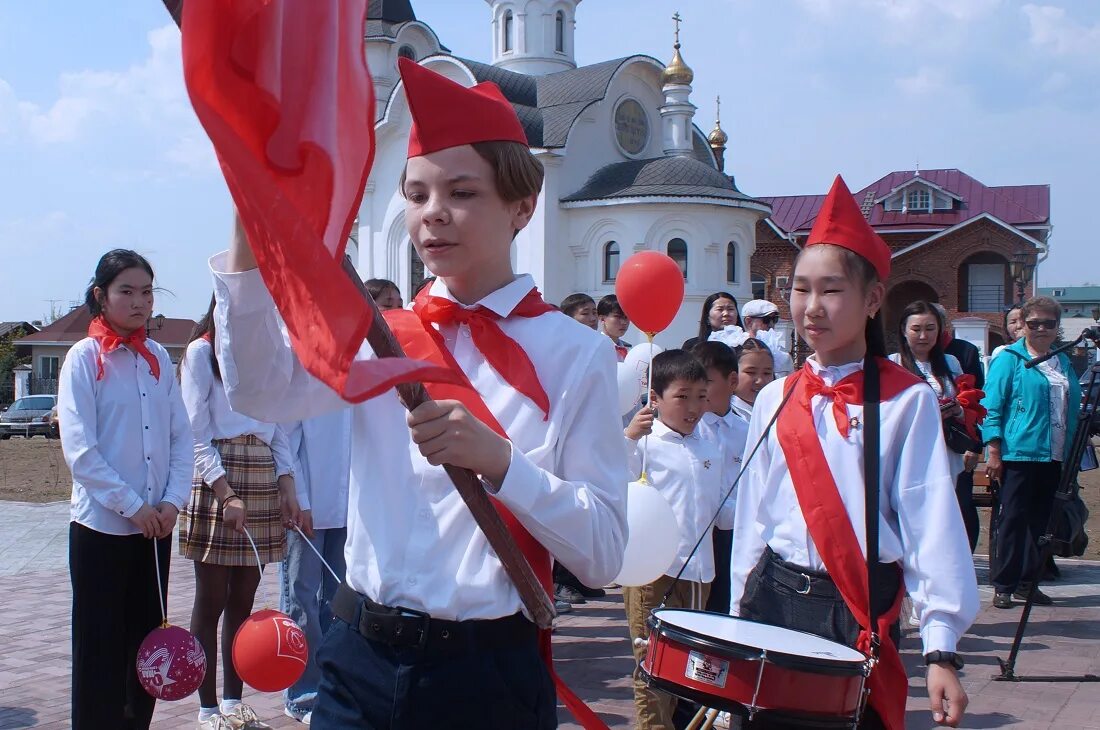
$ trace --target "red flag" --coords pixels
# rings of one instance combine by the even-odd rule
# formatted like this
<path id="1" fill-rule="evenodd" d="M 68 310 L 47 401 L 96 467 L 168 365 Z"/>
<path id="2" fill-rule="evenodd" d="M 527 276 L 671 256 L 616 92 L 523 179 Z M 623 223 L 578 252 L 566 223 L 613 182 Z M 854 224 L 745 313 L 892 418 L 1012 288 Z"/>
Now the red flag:
<path id="1" fill-rule="evenodd" d="M 356 287 L 341 268 L 346 244 L 373 160 L 375 100 L 364 52 L 365 0 L 188 0 L 182 13 L 184 77 L 195 112 L 212 141 L 264 281 L 286 323 L 296 353 L 307 370 L 352 402 L 362 401 L 401 382 L 432 379 L 452 381 L 455 375 L 428 363 L 396 358 L 358 361 L 354 359 L 371 325 L 371 311 Z"/>

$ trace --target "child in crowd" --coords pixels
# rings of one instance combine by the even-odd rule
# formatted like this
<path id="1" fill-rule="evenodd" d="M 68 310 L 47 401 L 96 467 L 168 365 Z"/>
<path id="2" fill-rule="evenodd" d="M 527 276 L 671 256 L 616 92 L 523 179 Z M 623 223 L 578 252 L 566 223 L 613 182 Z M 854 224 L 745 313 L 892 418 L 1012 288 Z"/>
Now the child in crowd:
<path id="1" fill-rule="evenodd" d="M 542 299 L 531 277 L 513 272 L 509 252 L 517 231 L 529 225 L 544 177 L 514 110 L 494 84 L 483 83 L 468 89 L 404 58 L 398 63 L 413 122 L 402 184 L 408 233 L 419 257 L 438 278 L 416 296 L 412 308 L 386 313 L 398 342 L 447 367 L 466 387 L 426 382 L 433 399 L 407 414 L 393 389 L 353 407 L 346 580 L 332 601 L 336 619 L 317 652 L 322 677 L 310 724 L 321 730 L 374 727 L 556 728 L 558 699 L 589 725 L 599 720 L 558 682 L 556 696 L 549 637 L 523 614 L 520 597 L 442 465 L 473 470 L 494 497 L 535 572 L 550 587 L 551 554 L 588 585 L 605 585 L 620 572 L 626 536 L 626 464 L 616 397 L 615 355 L 609 340 L 575 324 Z M 285 341 L 278 315 L 239 222 L 228 253 L 212 258 L 218 302 L 219 354 L 231 403 L 244 412 L 279 423 L 349 407 L 332 389 L 307 373 Z M 359 357 L 373 356 L 365 344 Z"/>
<path id="2" fill-rule="evenodd" d="M 316 659 L 316 651 L 333 619 L 332 600 L 339 582 L 346 572 L 344 554 L 347 532 L 348 485 L 350 473 L 351 410 L 343 409 L 302 421 L 283 424 L 292 454 L 296 457 L 295 476 L 301 511 L 299 521 L 305 538 L 295 530 L 288 531 L 286 556 L 280 565 L 281 608 L 302 628 L 307 641 L 309 656 L 305 672 L 285 693 L 285 714 L 309 726 L 321 674 Z M 333 576 L 321 562 L 322 557 L 338 578 Z"/>
<path id="3" fill-rule="evenodd" d="M 597 313 L 600 330 L 610 338 L 614 344 L 619 363 L 624 361 L 629 350 L 632 345 L 622 339 L 630 324 L 629 319 L 618 302 L 616 295 L 610 294 L 601 298 L 597 306 Z"/>
<path id="4" fill-rule="evenodd" d="M 566 297 L 561 303 L 560 308 L 563 313 L 593 329 L 597 328 L 599 322 L 596 302 L 589 295 L 582 293 L 574 293 Z"/>
<path id="5" fill-rule="evenodd" d="M 393 309 L 399 309 L 403 307 L 403 303 L 400 291 L 396 284 L 388 279 L 373 278 L 365 281 L 364 283 L 368 291 L 378 306 L 380 310 L 385 311 Z"/>
<path id="6" fill-rule="evenodd" d="M 728 531 L 733 525 L 733 499 L 724 500 L 734 475 L 729 475 L 724 455 L 715 442 L 704 436 L 699 425 L 709 408 L 707 369 L 689 353 L 682 350 L 668 350 L 653 357 L 650 399 L 651 406 L 639 411 L 624 432 L 628 440 L 631 477 L 636 479 L 641 475 L 643 447 L 647 448 L 646 471 L 647 481 L 667 499 L 675 515 L 680 536 L 677 557 L 662 577 L 645 586 L 624 588 L 624 600 L 631 640 L 648 637 L 648 616 L 667 593 L 666 607 L 702 609 L 707 603 L 710 586 L 715 577 L 715 561 L 711 539 L 704 539 L 688 563 L 692 549 L 718 512 L 717 526 Z M 676 699 L 672 695 L 649 688 L 640 678 L 634 678 L 634 698 L 640 730 L 671 728 Z M 634 646 L 636 660 L 644 658 L 645 648 Z M 640 441 L 648 435 L 646 446 Z"/>
<path id="7" fill-rule="evenodd" d="M 287 526 L 298 523 L 299 511 L 294 479 L 294 461 L 283 428 L 272 423 L 263 423 L 233 410 L 227 398 L 214 348 L 216 333 L 213 297 L 209 309 L 193 332 L 178 373 L 193 434 L 194 470 L 190 499 L 180 518 L 180 554 L 194 562 L 196 587 L 190 628 L 205 649 L 209 666 L 199 690 L 200 709 L 197 722 L 200 730 L 260 730 L 267 728 L 250 705 L 242 703 L 243 683 L 232 662 L 232 641 L 242 623 L 251 613 L 260 575 L 256 554 L 245 534 L 246 528 L 257 546 L 259 565 L 282 562 L 285 555 Z M 217 698 L 217 626 L 222 618 L 223 699 L 219 706 Z"/>
<path id="8" fill-rule="evenodd" d="M 161 604 L 166 605 L 172 533 L 179 513 L 187 502 L 192 464 L 192 440 L 180 388 L 173 377 L 170 357 L 161 345 L 147 337 L 146 325 L 153 308 L 153 270 L 146 259 L 133 251 L 116 249 L 100 258 L 84 301 L 93 317 L 86 337 L 72 346 L 64 360 L 59 376 L 58 411 L 63 452 L 73 478 L 69 540 L 69 558 L 72 592 L 72 727 L 81 730 L 112 728 L 135 730 L 149 728 L 156 701 L 140 685 L 135 664 L 140 643 L 162 622 Z"/>
<path id="9" fill-rule="evenodd" d="M 771 350 L 761 341 L 754 338 L 744 340 L 742 345 L 735 349 L 737 360 L 738 379 L 731 405 L 733 410 L 739 417 L 748 422 L 751 416 L 758 393 L 767 385 L 775 380 L 774 369 L 774 361 Z"/>
<path id="10" fill-rule="evenodd" d="M 960 723 L 968 700 L 958 678 L 957 643 L 976 615 L 979 604 L 974 568 L 955 497 L 936 397 L 920 379 L 885 359 L 881 312 L 891 252 L 866 221 L 857 203 L 838 176 L 795 264 L 791 305 L 794 326 L 815 351 L 802 370 L 761 390 L 750 421 L 746 454 L 763 435 L 763 445 L 753 458 L 738 488 L 731 583 L 731 614 L 813 634 L 868 652 L 880 638 L 879 661 L 869 677 L 869 705 L 859 727 L 903 730 L 908 684 L 896 645 L 901 599 L 907 588 L 920 622 L 933 722 L 954 726 Z M 872 363 L 880 375 L 880 488 L 874 590 L 869 590 L 865 509 L 863 375 L 864 362 Z M 783 727 L 759 717 L 743 727 Z M 872 601 L 879 619 L 872 628 L 869 616 Z M 771 430 L 766 428 L 778 411 L 778 419 Z"/>

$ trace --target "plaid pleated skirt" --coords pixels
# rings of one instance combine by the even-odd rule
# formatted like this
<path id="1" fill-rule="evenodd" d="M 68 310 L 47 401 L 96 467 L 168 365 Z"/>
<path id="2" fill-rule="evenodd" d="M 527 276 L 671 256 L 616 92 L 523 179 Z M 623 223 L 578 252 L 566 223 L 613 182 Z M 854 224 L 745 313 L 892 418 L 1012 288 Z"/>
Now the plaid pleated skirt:
<path id="1" fill-rule="evenodd" d="M 261 564 L 279 562 L 284 559 L 286 547 L 286 529 L 283 525 L 274 462 L 270 447 L 253 434 L 225 440 L 216 440 L 212 443 L 218 451 L 230 486 L 244 501 L 247 513 L 246 527 L 255 542 Z M 256 566 L 256 557 L 246 537 L 226 527 L 214 492 L 197 473 L 193 479 L 189 504 L 180 516 L 180 554 L 189 559 L 204 563 L 231 566 Z"/>

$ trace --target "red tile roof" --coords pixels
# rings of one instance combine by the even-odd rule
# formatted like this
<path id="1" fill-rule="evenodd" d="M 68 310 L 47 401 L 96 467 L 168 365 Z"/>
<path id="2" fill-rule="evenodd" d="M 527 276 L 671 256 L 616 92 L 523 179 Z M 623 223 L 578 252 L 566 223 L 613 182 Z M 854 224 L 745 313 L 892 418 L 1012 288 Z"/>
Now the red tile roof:
<path id="1" fill-rule="evenodd" d="M 91 315 L 86 307 L 81 306 L 72 310 L 67 314 L 33 334 L 24 337 L 18 340 L 18 346 L 24 346 L 39 343 L 62 343 L 73 344 L 87 336 L 88 327 L 91 320 Z M 150 337 L 166 347 L 181 347 L 186 344 L 196 323 L 188 319 L 164 318 L 163 324 L 159 329 L 155 328 L 150 332 Z"/>
<path id="2" fill-rule="evenodd" d="M 881 232 L 889 232 L 891 228 L 943 230 L 984 214 L 989 214 L 1012 226 L 1023 227 L 1049 224 L 1050 210 L 1050 185 L 1034 185 L 990 187 L 956 169 L 920 170 L 919 179 L 929 182 L 961 198 L 964 203 L 956 210 L 931 213 L 902 213 L 898 211 L 886 211 L 881 203 L 875 205 L 869 217 L 870 224 Z M 759 198 L 773 207 L 772 221 L 786 232 L 808 233 L 825 195 L 802 195 Z M 876 200 L 918 178 L 916 171 L 894 171 L 853 194 L 862 205 L 869 192 Z"/>

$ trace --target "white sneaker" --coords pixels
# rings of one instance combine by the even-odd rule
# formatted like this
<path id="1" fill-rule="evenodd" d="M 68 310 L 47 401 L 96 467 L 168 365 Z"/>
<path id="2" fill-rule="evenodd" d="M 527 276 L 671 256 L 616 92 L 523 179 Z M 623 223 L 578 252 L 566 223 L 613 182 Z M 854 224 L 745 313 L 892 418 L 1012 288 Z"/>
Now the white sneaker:
<path id="1" fill-rule="evenodd" d="M 289 707 L 284 707 L 284 714 L 289 717 L 299 722 L 304 725 L 309 726 L 311 722 L 312 709 L 304 712 L 294 710 Z"/>
<path id="2" fill-rule="evenodd" d="M 273 730 L 271 726 L 261 721 L 253 708 L 246 704 L 242 703 L 237 705 L 229 712 L 224 714 L 227 726 L 231 730 Z"/>
<path id="3" fill-rule="evenodd" d="M 225 717 L 220 714 L 214 714 L 198 723 L 198 730 L 232 730 L 232 729 Z"/>

